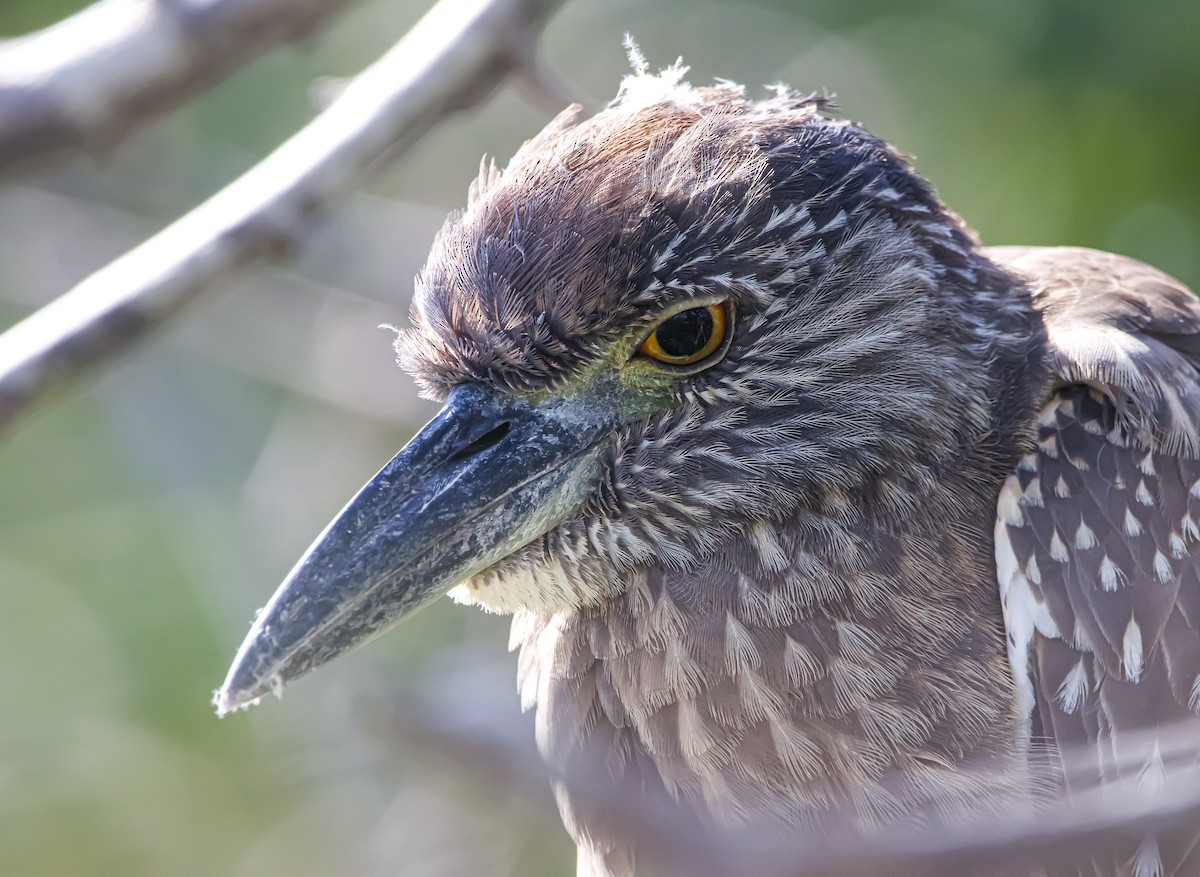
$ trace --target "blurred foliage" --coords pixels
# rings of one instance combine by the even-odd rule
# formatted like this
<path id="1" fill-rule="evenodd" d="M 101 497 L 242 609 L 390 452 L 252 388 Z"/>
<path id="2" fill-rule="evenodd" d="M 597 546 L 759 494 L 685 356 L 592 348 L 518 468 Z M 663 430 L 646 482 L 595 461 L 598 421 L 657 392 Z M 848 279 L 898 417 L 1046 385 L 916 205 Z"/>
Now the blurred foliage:
<path id="1" fill-rule="evenodd" d="M 404 323 L 412 276 L 445 212 L 459 205 L 482 152 L 505 158 L 546 119 L 507 89 L 477 114 L 448 123 L 325 225 L 295 267 L 254 272 L 108 375 L 21 425 L 0 448 L 0 873 L 8 875 L 201 875 L 533 874 L 570 872 L 572 852 L 560 828 L 367 730 L 361 706 L 470 653 L 508 666 L 503 620 L 440 603 L 387 638 L 296 685 L 286 699 L 218 723 L 207 704 L 254 612 L 326 519 L 431 411 L 394 367 L 383 322 Z M 621 34 L 634 33 L 655 66 L 685 57 L 697 82 L 717 77 L 835 92 L 842 111 L 911 154 L 944 198 L 992 243 L 1084 244 L 1139 256 L 1200 287 L 1200 180 L 1193 163 L 1200 141 L 1200 5 L 1184 0 L 1139 5 L 1107 0 L 963 0 L 935 2 L 575 0 L 550 25 L 545 54 L 570 82 L 599 99 L 610 97 L 625 70 Z M 311 116 L 310 88 L 320 77 L 349 75 L 366 64 L 421 14 L 423 2 L 379 0 L 361 6 L 308 46 L 276 53 L 129 142 L 104 167 L 85 163 L 0 191 L 0 321 L 7 325 L 230 181 Z M 69 0 L 6 0 L 0 4 L 0 34 L 13 36 L 50 23 L 81 6 Z"/>

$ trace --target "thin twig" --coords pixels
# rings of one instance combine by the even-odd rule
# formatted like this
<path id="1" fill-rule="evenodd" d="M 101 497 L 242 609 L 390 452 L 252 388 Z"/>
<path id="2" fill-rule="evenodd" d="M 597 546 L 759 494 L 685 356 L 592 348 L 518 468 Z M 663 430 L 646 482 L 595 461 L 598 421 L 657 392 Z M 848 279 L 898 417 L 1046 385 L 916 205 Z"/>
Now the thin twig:
<path id="1" fill-rule="evenodd" d="M 200 93 L 273 47 L 305 38 L 354 0 L 203 0 L 199 2 L 136 0 L 104 0 L 45 30 L 0 44 L 0 180 L 81 153 L 105 153 L 141 126 Z"/>
<path id="2" fill-rule="evenodd" d="M 492 791 L 520 795 L 536 806 L 545 800 L 543 786 L 559 783 L 570 786 L 573 807 L 597 814 L 627 843 L 635 844 L 641 864 L 651 863 L 648 872 L 710 877 L 739 874 L 749 877 L 963 877 L 976 874 L 1021 873 L 1075 874 L 1093 857 L 1126 857 L 1148 834 L 1168 832 L 1200 821 L 1200 768 L 1195 759 L 1196 722 L 1186 722 L 1173 729 L 1154 729 L 1146 738 L 1165 751 L 1168 769 L 1162 788 L 1149 790 L 1137 769 L 1069 799 L 1029 807 L 1026 811 L 955 826 L 881 828 L 864 835 L 846 832 L 780 834 L 755 823 L 741 830 L 701 829 L 676 803 L 636 782 L 617 781 L 608 765 L 580 760 L 557 770 L 544 764 L 532 745 L 532 725 L 476 696 L 452 697 L 455 686 L 471 691 L 462 672 L 450 681 L 439 677 L 397 696 L 386 724 L 376 714 L 368 717 L 376 734 L 390 732 L 416 751 L 444 756 L 474 777 L 482 777 Z"/>
<path id="3" fill-rule="evenodd" d="M 521 55 L 531 44 L 527 34 L 537 31 L 562 0 L 442 0 L 393 48 L 353 80 L 323 113 L 234 183 L 150 239 L 81 282 L 75 288 L 0 336 L 0 429 L 28 407 L 94 371 L 96 367 L 150 335 L 161 324 L 236 268 L 264 259 L 281 258 L 294 252 L 317 214 L 347 192 L 373 168 L 411 147 L 447 115 L 480 102 L 511 70 L 528 63 Z"/>

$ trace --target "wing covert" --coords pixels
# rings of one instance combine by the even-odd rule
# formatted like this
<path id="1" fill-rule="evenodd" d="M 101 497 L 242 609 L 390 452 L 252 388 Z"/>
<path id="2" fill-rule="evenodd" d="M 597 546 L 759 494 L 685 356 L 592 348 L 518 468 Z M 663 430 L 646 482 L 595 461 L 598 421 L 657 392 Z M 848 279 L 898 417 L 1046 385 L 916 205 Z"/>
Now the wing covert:
<path id="1" fill-rule="evenodd" d="M 1168 732 L 1196 719 L 1200 701 L 1200 328 L 1200 303 L 1176 280 L 1133 260 L 1088 250 L 998 248 L 988 254 L 1027 281 L 1046 323 L 1054 381 L 1035 424 L 1035 445 L 1004 484 L 998 502 L 995 536 L 999 584 L 1015 680 L 1024 706 L 1030 710 L 1030 737 L 1055 743 L 1057 773 L 1068 792 L 1078 793 L 1118 778 L 1135 776 L 1139 787 L 1153 792 L 1177 760 L 1195 761 L 1195 746 L 1181 746 Z M 1199 833 L 1192 830 L 1147 838 L 1128 860 L 1104 866 L 1137 877 L 1200 874 Z"/>

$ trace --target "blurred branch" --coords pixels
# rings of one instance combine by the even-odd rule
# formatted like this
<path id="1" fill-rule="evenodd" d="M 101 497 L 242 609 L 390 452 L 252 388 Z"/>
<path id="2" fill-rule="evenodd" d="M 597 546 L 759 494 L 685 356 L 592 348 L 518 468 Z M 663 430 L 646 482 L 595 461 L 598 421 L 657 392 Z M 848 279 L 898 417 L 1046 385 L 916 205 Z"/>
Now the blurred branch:
<path id="1" fill-rule="evenodd" d="M 0 44 L 0 179 L 80 152 L 107 151 L 143 124 L 184 103 L 276 45 L 305 38 L 353 0 L 203 0 L 196 2 L 137 0 L 104 0 L 41 32 Z"/>
<path id="2" fill-rule="evenodd" d="M 562 0 L 441 0 L 399 43 L 353 80 L 324 112 L 235 182 L 143 244 L 104 267 L 0 337 L 0 428 L 53 391 L 66 387 L 150 335 L 168 319 L 235 269 L 260 260 L 285 257 L 293 253 L 316 217 L 382 162 L 409 149 L 446 116 L 482 101 L 509 72 L 530 68 L 531 33 L 536 33 Z"/>
<path id="3" fill-rule="evenodd" d="M 639 865 L 651 873 L 687 874 L 691 877 L 723 877 L 730 874 L 764 877 L 952 877 L 1002 873 L 1076 874 L 1094 857 L 1116 856 L 1123 861 L 1149 833 L 1163 833 L 1200 822 L 1200 767 L 1195 756 L 1196 721 L 1144 733 L 1146 747 L 1159 746 L 1168 771 L 1162 788 L 1149 789 L 1136 763 L 1125 764 L 1124 775 L 1066 799 L 1043 801 L 1008 815 L 990 814 L 963 824 L 922 823 L 919 812 L 912 814 L 914 824 L 854 832 L 854 815 L 846 813 L 846 831 L 797 829 L 793 834 L 764 827 L 769 820 L 748 819 L 749 828 L 721 830 L 701 826 L 672 799 L 642 783 L 616 780 L 609 765 L 581 758 L 566 768 L 549 768 L 534 749 L 532 722 L 495 707 L 482 684 L 472 684 L 469 673 L 460 672 L 452 679 L 439 676 L 397 698 L 388 714 L 365 714 L 374 734 L 386 740 L 388 734 L 420 753 L 441 756 L 495 794 L 504 790 L 537 805 L 545 801 L 544 787 L 552 783 L 570 786 L 573 811 L 599 814 L 622 843 L 636 845 Z M 495 684 L 490 675 L 476 670 L 479 679 Z M 995 768 L 966 766 L 961 769 L 989 771 Z M 1080 757 L 1080 768 L 1095 770 Z"/>

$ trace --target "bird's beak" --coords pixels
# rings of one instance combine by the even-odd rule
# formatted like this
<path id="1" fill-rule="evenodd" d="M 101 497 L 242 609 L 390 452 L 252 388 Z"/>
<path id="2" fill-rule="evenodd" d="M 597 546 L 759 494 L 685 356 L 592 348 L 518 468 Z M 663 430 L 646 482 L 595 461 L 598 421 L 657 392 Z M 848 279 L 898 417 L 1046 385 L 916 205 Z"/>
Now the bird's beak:
<path id="1" fill-rule="evenodd" d="M 581 399 L 570 399 L 537 406 L 470 384 L 455 388 L 443 409 L 355 496 L 310 547 L 256 619 L 215 699 L 219 714 L 241 707 L 394 626 L 398 621 L 472 575 L 487 568 L 563 521 L 579 506 L 598 473 L 600 454 L 613 427 L 611 407 Z"/>

